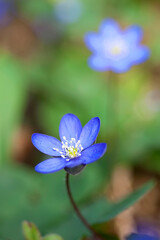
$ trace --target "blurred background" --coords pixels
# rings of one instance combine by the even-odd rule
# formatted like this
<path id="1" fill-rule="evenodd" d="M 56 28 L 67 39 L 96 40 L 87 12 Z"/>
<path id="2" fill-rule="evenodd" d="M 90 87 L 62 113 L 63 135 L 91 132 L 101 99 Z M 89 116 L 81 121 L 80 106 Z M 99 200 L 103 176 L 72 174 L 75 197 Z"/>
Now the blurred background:
<path id="1" fill-rule="evenodd" d="M 147 179 L 153 176 L 159 179 L 160 167 L 160 67 L 160 0 L 119 0 L 26 0 L 0 0 L 0 239 L 17 240 L 23 239 L 21 231 L 21 221 L 26 220 L 34 222 L 40 229 L 42 233 L 56 232 L 63 236 L 65 240 L 79 239 L 82 229 L 77 226 L 77 233 L 68 231 L 72 210 L 67 197 L 64 184 L 64 171 L 48 175 L 42 175 L 35 172 L 34 167 L 37 163 L 47 158 L 33 147 L 31 143 L 31 136 L 35 131 L 58 137 L 58 131 L 59 123 L 63 115 L 70 112 L 78 116 L 84 126 L 92 117 L 98 116 L 101 120 L 101 128 L 97 142 L 108 142 L 108 151 L 102 159 L 90 165 L 79 175 L 71 179 L 74 196 L 80 206 L 84 206 L 98 197 L 106 193 L 115 171 L 119 165 L 131 172 L 131 182 L 135 181 L 138 185 L 136 176 L 145 175 Z M 104 18 L 114 18 L 124 28 L 134 24 L 140 25 L 144 30 L 143 43 L 151 49 L 151 55 L 149 60 L 141 65 L 133 66 L 131 70 L 123 74 L 112 74 L 96 72 L 89 68 L 87 60 L 91 53 L 86 47 L 83 40 L 86 32 L 91 31 L 98 31 L 98 27 Z M 159 201 L 159 194 L 155 201 Z M 119 174 L 115 177 L 119 179 Z M 154 209 L 154 213 L 158 211 Z"/>

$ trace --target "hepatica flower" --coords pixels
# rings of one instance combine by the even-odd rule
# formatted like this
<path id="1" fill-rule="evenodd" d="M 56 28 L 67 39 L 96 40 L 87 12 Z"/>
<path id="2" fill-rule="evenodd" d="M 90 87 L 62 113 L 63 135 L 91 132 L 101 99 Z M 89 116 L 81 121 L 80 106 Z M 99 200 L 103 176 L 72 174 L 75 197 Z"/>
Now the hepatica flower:
<path id="1" fill-rule="evenodd" d="M 61 0 L 56 3 L 55 2 L 54 8 L 54 12 L 56 19 L 60 22 L 64 24 L 70 24 L 76 22 L 80 17 L 82 13 L 83 5 L 82 7 L 82 2 L 78 0 Z"/>
<path id="2" fill-rule="evenodd" d="M 106 71 L 110 70 L 117 73 L 127 72 L 131 67 L 133 65 L 139 64 L 147 60 L 150 54 L 149 49 L 145 46 L 140 44 L 143 36 L 143 30 L 138 26 L 133 25 L 125 30 L 120 29 L 118 23 L 111 19 L 105 19 L 100 26 L 99 33 L 90 32 L 85 35 L 85 41 L 86 45 L 94 54 L 89 58 L 88 63 L 91 68 L 97 71 Z"/>
<path id="3" fill-rule="evenodd" d="M 13 0 L 12 1 L 8 0 L 0 0 L 0 27 L 3 26 L 4 26 L 9 23 L 13 16 L 10 15 L 13 15 L 15 13 L 15 9 L 14 2 Z"/>
<path id="4" fill-rule="evenodd" d="M 107 147 L 106 143 L 93 144 L 97 137 L 100 127 L 100 119 L 97 117 L 91 119 L 83 128 L 79 119 L 74 115 L 69 113 L 63 116 L 60 123 L 59 130 L 59 134 L 61 141 L 51 136 L 43 135 L 45 134 L 34 133 L 32 136 L 32 142 L 35 147 L 40 151 L 52 157 L 38 164 L 35 168 L 36 171 L 42 173 L 52 173 L 60 170 L 64 168 L 68 172 L 72 174 L 76 174 L 78 172 L 87 164 L 89 164 L 97 160 L 103 156 L 105 152 Z"/>
<path id="5" fill-rule="evenodd" d="M 154 237 L 158 239 L 158 238 L 160 239 L 159 231 L 159 227 L 152 223 L 146 222 L 138 222 L 137 225 L 137 230 L 138 234 L 142 234 L 147 235 Z"/>
<path id="6" fill-rule="evenodd" d="M 125 240 L 159 240 L 159 237 L 151 236 L 150 235 L 138 234 L 132 233 L 134 234 L 132 234 Z"/>

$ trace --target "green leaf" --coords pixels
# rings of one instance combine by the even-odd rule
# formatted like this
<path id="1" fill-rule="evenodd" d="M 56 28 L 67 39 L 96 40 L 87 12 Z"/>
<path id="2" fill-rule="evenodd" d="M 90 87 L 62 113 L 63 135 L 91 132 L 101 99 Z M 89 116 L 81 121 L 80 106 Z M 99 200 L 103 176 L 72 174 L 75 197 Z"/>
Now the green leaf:
<path id="1" fill-rule="evenodd" d="M 9 55 L 5 54 L 0 54 L 0 74 L 1 78 L 0 83 L 0 104 L 1 114 L 0 123 L 0 149 L 2 149 L 0 152 L 0 166 L 7 163 L 10 158 L 11 154 L 11 146 L 12 138 L 13 134 L 22 121 L 22 117 L 24 113 L 24 108 L 26 104 L 26 100 L 27 94 L 26 90 L 27 86 L 26 76 L 21 63 Z"/>
<path id="2" fill-rule="evenodd" d="M 21 7 L 21 11 L 23 12 L 23 15 L 27 15 L 32 18 L 40 16 L 45 16 L 43 15 L 47 14 L 51 13 L 52 7 L 51 9 L 51 4 L 49 2 L 41 0 L 39 1 L 35 0 L 35 1 L 28 0 L 28 1 L 23 2 L 20 7 Z"/>
<path id="3" fill-rule="evenodd" d="M 45 240 L 63 240 L 62 237 L 56 234 L 50 234 L 48 235 L 47 235 L 41 239 Z"/>
<path id="4" fill-rule="evenodd" d="M 62 171 L 52 174 L 45 175 L 36 173 L 34 170 L 27 168 L 12 165 L 10 168 L 0 168 L 0 190 L 1 194 L 0 201 L 0 233 L 11 239 L 22 240 L 20 225 L 24 219 L 28 221 L 33 222 L 38 226 L 43 234 L 44 235 L 51 233 L 57 233 L 61 235 L 61 232 L 52 230 L 70 216 L 72 209 L 66 192 L 64 178 L 66 172 Z M 76 202 L 80 202 L 84 204 L 86 201 L 90 202 L 94 193 L 100 192 L 103 189 L 104 179 L 106 180 L 106 173 L 102 174 L 98 164 L 94 163 L 89 166 L 80 174 L 72 177 L 71 182 Z M 10 228 L 10 231 L 6 230 Z M 39 159 L 40 161 L 44 159 Z M 81 186 L 81 189 L 78 187 Z"/>
<path id="5" fill-rule="evenodd" d="M 40 233 L 35 224 L 25 221 L 22 223 L 23 233 L 26 240 L 41 240 L 41 236 Z"/>
<path id="6" fill-rule="evenodd" d="M 147 193 L 149 191 L 153 188 L 155 182 L 151 181 L 141 187 L 120 201 L 116 203 L 112 203 L 103 198 L 82 209 L 81 211 L 83 215 L 87 220 L 90 224 L 100 223 L 108 221 L 112 219 L 125 210 L 131 206 Z M 72 240 L 77 239 L 80 235 L 84 234 L 89 233 L 88 231 L 74 213 L 70 218 L 66 219 L 63 224 L 59 225 L 60 226 L 55 229 L 48 229 L 48 231 L 53 231 L 60 232 L 62 236 L 66 237 L 66 239 L 68 239 Z M 68 229 L 74 229 L 74 231 L 68 231 Z"/>
<path id="7" fill-rule="evenodd" d="M 151 181 L 149 182 L 138 189 L 136 190 L 125 198 L 119 202 L 112 205 L 106 212 L 104 210 L 105 215 L 99 222 L 108 221 L 112 219 L 119 214 L 134 204 L 149 191 L 153 188 L 155 184 L 154 181 Z"/>

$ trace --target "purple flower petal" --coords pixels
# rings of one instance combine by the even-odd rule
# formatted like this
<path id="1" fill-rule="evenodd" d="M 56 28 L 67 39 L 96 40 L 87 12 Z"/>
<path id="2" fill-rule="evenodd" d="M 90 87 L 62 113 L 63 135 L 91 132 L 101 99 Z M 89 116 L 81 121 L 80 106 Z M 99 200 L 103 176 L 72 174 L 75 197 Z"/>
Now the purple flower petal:
<path id="1" fill-rule="evenodd" d="M 95 144 L 88 148 L 84 150 L 79 158 L 79 161 L 81 161 L 81 163 L 85 164 L 89 164 L 97 160 L 103 156 L 106 151 L 107 147 L 107 144 L 105 143 L 97 143 L 99 144 Z"/>
<path id="2" fill-rule="evenodd" d="M 134 64 L 138 64 L 143 62 L 148 59 L 150 55 L 150 51 L 149 48 L 148 48 L 145 46 L 140 46 L 138 49 L 138 47 L 134 50 L 136 51 L 133 51 L 131 55 L 131 59 L 133 63 Z"/>
<path id="3" fill-rule="evenodd" d="M 142 221 L 138 221 L 137 224 L 137 232 L 140 234 L 144 234 L 151 235 L 157 237 L 158 237 L 159 233 L 158 235 L 158 226 L 152 222 Z"/>
<path id="4" fill-rule="evenodd" d="M 112 61 L 112 63 L 110 67 L 110 71 L 111 70 L 114 72 L 118 73 L 122 73 L 128 71 L 131 67 L 132 64 L 131 63 L 130 59 L 124 59 L 120 61 Z"/>
<path id="5" fill-rule="evenodd" d="M 118 35 L 121 32 L 120 29 L 119 25 L 115 20 L 111 19 L 107 19 L 103 20 L 100 26 L 100 33 L 102 33 L 104 37 L 105 34 L 105 37 L 110 36 L 108 37 L 113 37 Z"/>
<path id="6" fill-rule="evenodd" d="M 105 71 L 109 70 L 109 65 L 106 59 L 105 60 L 102 56 L 98 55 L 92 55 L 88 60 L 88 65 L 93 69 L 99 71 Z"/>
<path id="7" fill-rule="evenodd" d="M 128 28 L 124 31 L 124 38 L 127 39 L 128 42 L 129 40 L 130 44 L 135 44 L 139 43 L 142 39 L 143 35 L 143 31 L 141 27 L 135 25 L 133 26 L 132 26 Z"/>
<path id="8" fill-rule="evenodd" d="M 53 156 L 59 156 L 62 155 L 58 152 L 61 151 L 62 151 L 62 146 L 61 142 L 57 139 L 51 136 L 49 136 L 44 134 L 34 133 L 32 136 L 32 142 L 35 147 L 40 151 L 48 155 Z M 60 151 L 53 150 L 55 149 L 53 148 L 56 148 Z"/>
<path id="9" fill-rule="evenodd" d="M 153 236 L 144 234 L 140 234 L 132 233 L 131 235 L 126 238 L 126 240 L 159 240 L 159 237 L 155 236 L 157 237 Z"/>
<path id="10" fill-rule="evenodd" d="M 73 168 L 82 164 L 83 164 L 84 159 L 81 158 L 81 156 L 76 158 L 70 159 L 70 160 L 66 162 L 66 167 L 69 168 Z"/>
<path id="11" fill-rule="evenodd" d="M 90 49 L 92 51 L 99 51 L 101 48 L 101 39 L 99 35 L 93 32 L 90 32 L 86 34 L 84 38 L 85 43 L 89 50 Z"/>
<path id="12" fill-rule="evenodd" d="M 98 117 L 94 117 L 96 118 L 92 118 L 83 128 L 80 136 L 80 139 L 79 139 L 83 148 L 83 149 L 87 148 L 91 145 L 93 144 L 93 143 L 96 139 L 99 132 L 100 126 L 100 119 Z"/>
<path id="13" fill-rule="evenodd" d="M 107 144 L 105 143 L 97 143 L 99 144 L 95 144 L 88 148 L 83 151 L 81 155 L 81 158 L 84 159 L 83 164 L 88 164 L 93 162 L 97 160 L 103 156 L 107 149 Z"/>
<path id="14" fill-rule="evenodd" d="M 63 158 L 53 158 L 46 160 L 42 162 L 37 165 L 36 164 L 35 171 L 36 171 L 40 173 L 46 174 L 48 173 L 52 173 L 58 171 L 62 169 L 66 166 L 66 160 Z"/>
<path id="15" fill-rule="evenodd" d="M 75 138 L 76 140 L 76 142 L 79 138 L 80 134 L 82 130 L 82 126 L 80 121 L 77 116 L 76 116 L 73 114 L 69 113 L 69 114 L 64 115 L 61 120 L 59 128 L 59 134 L 62 142 L 64 140 L 63 137 L 65 137 L 69 142 L 71 138 Z"/>

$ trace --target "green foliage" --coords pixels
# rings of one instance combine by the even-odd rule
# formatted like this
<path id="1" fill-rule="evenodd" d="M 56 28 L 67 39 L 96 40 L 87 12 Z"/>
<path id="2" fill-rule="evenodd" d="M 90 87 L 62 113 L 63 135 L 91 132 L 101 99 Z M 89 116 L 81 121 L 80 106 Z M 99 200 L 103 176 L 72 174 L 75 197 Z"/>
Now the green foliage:
<path id="1" fill-rule="evenodd" d="M 117 215 L 125 210 L 134 204 L 149 191 L 155 186 L 154 182 L 150 182 L 148 183 L 147 183 L 140 188 L 136 190 L 125 198 L 120 201 L 120 202 L 113 204 L 107 210 L 104 214 L 105 216 L 101 218 L 100 222 L 108 221 L 112 219 Z"/>
<path id="2" fill-rule="evenodd" d="M 1 234 L 9 238 L 16 238 L 16 240 L 21 240 L 20 227 L 21 223 L 24 219 L 35 223 L 44 235 L 53 232 L 55 232 L 61 235 L 66 239 L 74 239 L 87 231 L 76 216 L 72 216 L 73 211 L 68 199 L 66 191 L 64 187 L 63 172 L 47 175 L 43 175 L 28 171 L 22 168 L 13 169 L 0 171 L 0 190 L 1 194 L 0 203 L 0 222 L 1 220 L 0 230 Z M 92 198 L 93 194 L 96 194 L 101 186 L 103 179 L 99 180 L 99 185 L 97 182 L 99 174 L 98 173 L 98 168 L 94 168 L 94 171 L 90 165 L 90 168 L 86 168 L 80 175 L 72 177 L 71 181 L 73 194 L 76 200 L 82 208 L 82 212 L 89 222 L 95 223 L 109 220 L 130 206 L 149 190 L 153 186 L 152 182 L 147 184 L 120 202 L 114 204 L 103 198 L 98 200 Z M 74 229 L 74 231 L 68 231 L 68 229 Z M 10 232 L 6 230 L 10 228 Z"/>
<path id="3" fill-rule="evenodd" d="M 149 182 L 140 188 L 136 190 L 125 198 L 120 201 L 116 203 L 112 203 L 103 198 L 98 200 L 97 202 L 97 200 L 91 204 L 81 209 L 84 216 L 88 221 L 88 222 L 92 224 L 105 222 L 109 221 L 125 210 L 131 206 L 137 201 L 145 194 L 153 188 L 154 184 L 153 182 Z M 74 213 L 73 216 L 68 218 L 61 225 L 60 223 L 57 229 L 56 227 L 56 231 L 61 233 L 61 235 L 67 238 L 72 240 L 76 239 L 83 233 L 88 233 L 88 231 L 83 225 L 77 217 L 76 217 Z M 68 231 L 68 229 L 74 229 L 74 231 Z M 52 228 L 50 228 L 49 231 L 52 231 Z"/>
<path id="4" fill-rule="evenodd" d="M 0 201 L 0 222 L 1 220 L 0 229 L 1 234 L 9 238 L 20 240 L 22 240 L 20 228 L 21 223 L 24 219 L 35 223 L 44 235 L 52 232 L 61 233 L 58 231 L 50 230 L 49 228 L 54 228 L 61 222 L 69 216 L 72 210 L 66 193 L 64 179 L 64 172 L 62 171 L 54 174 L 46 175 L 42 175 L 30 170 L 24 168 L 14 167 L 12 165 L 12 168 L 0 169 L 0 190 L 1 194 Z M 93 165 L 84 170 L 80 175 L 74 177 L 71 182 L 76 201 L 83 203 L 91 200 L 93 196 L 98 190 L 102 188 L 105 176 L 100 174 L 102 173 L 98 167 L 95 169 Z"/>
<path id="5" fill-rule="evenodd" d="M 34 224 L 30 222 L 24 221 L 22 224 L 23 234 L 25 238 L 25 240 L 63 240 L 59 235 L 55 234 L 49 234 L 43 237 L 41 235 L 38 229 L 35 224 Z"/>
<path id="6" fill-rule="evenodd" d="M 22 223 L 23 233 L 23 234 L 25 238 L 25 240 L 41 240 L 41 236 L 39 231 L 35 225 L 35 224 L 25 221 Z"/>
<path id="7" fill-rule="evenodd" d="M 35 0 L 33 1 L 30 0 L 26 1 L 22 3 L 20 3 L 20 7 L 22 12 L 23 12 L 23 15 L 25 15 L 34 19 L 35 19 L 41 16 L 42 17 L 44 17 L 48 15 L 46 14 L 52 13 L 51 4 L 50 5 L 49 1 L 39 0 L 40 1 Z"/>
<path id="8" fill-rule="evenodd" d="M 43 240 L 63 240 L 59 235 L 55 234 L 49 234 L 44 237 L 43 236 Z"/>
<path id="9" fill-rule="evenodd" d="M 1 111 L 0 126 L 0 150 L 1 148 L 0 155 L 0 165 L 5 164 L 10 157 L 11 151 L 11 143 L 14 131 L 19 125 L 23 119 L 24 109 L 27 95 L 26 92 L 27 85 L 25 72 L 23 71 L 22 64 L 14 58 L 9 55 L 5 54 L 1 54 L 0 59 L 0 77 L 1 75 L 0 84 L 0 107 Z"/>

